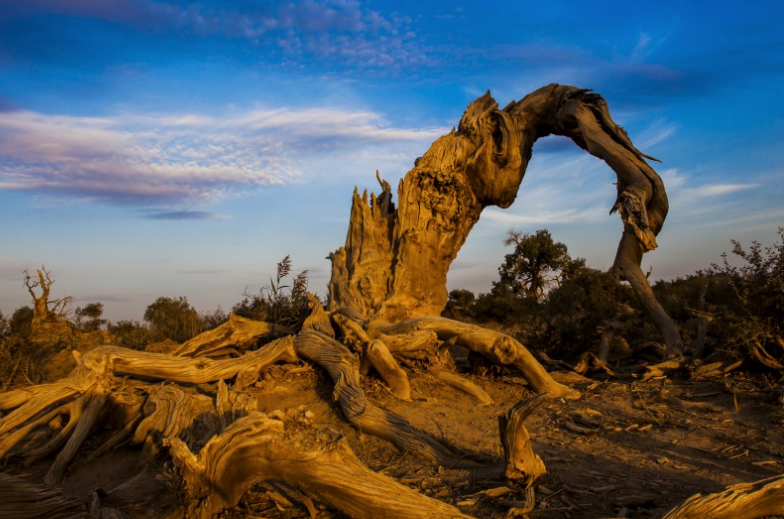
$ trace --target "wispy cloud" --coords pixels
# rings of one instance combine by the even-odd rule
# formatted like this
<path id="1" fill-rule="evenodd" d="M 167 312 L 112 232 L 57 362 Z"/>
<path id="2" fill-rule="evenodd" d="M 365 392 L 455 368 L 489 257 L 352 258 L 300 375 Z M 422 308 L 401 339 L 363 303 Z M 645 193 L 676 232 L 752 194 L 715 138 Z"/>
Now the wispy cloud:
<path id="1" fill-rule="evenodd" d="M 760 186 L 760 184 L 707 184 L 689 190 L 689 195 L 696 197 L 709 197 L 720 196 L 756 188 Z"/>
<path id="2" fill-rule="evenodd" d="M 396 128 L 387 125 L 380 115 L 372 112 L 331 109 L 296 109 L 281 108 L 255 110 L 219 117 L 196 114 L 168 115 L 120 115 L 108 117 L 82 117 L 50 115 L 27 111 L 0 113 L 0 189 L 33 192 L 55 198 L 78 198 L 105 202 L 150 205 L 187 204 L 215 200 L 232 193 L 267 185 L 296 182 L 302 175 L 298 165 L 303 157 L 317 157 L 373 145 L 428 141 L 445 132 L 445 128 L 427 129 Z M 212 217 L 197 211 L 156 212 L 158 219 L 188 219 Z"/>
<path id="3" fill-rule="evenodd" d="M 262 60 L 279 61 L 280 57 L 295 63 L 310 62 L 328 57 L 331 63 L 364 69 L 399 69 L 409 65 L 428 61 L 427 53 L 411 27 L 412 18 L 391 13 L 383 13 L 353 0 L 311 0 L 276 2 L 231 3 L 212 0 L 197 2 L 119 0 L 84 0 L 69 2 L 54 0 L 7 0 L 0 8 L 0 21 L 48 15 L 57 15 L 121 23 L 141 34 L 152 33 L 174 35 L 180 38 L 208 39 L 218 44 L 239 45 Z"/>
<path id="4" fill-rule="evenodd" d="M 226 219 L 227 217 L 221 214 L 202 211 L 190 211 L 183 210 L 179 211 L 174 211 L 151 213 L 145 216 L 149 219 L 162 220 L 217 220 Z"/>
<path id="5" fill-rule="evenodd" d="M 509 225 L 522 226 L 528 228 L 536 226 L 568 223 L 577 222 L 596 221 L 607 216 L 607 211 L 602 207 L 594 207 L 580 210 L 574 209 L 570 209 L 559 211 L 537 212 L 534 214 L 516 214 L 508 213 L 495 209 L 488 209 L 483 212 L 482 217 L 502 224 Z"/>

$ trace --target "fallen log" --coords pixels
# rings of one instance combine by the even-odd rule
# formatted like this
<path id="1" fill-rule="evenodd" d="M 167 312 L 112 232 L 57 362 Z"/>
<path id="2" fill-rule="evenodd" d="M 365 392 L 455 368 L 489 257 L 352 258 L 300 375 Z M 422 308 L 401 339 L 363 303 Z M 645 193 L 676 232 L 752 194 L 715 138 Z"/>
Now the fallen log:
<path id="1" fill-rule="evenodd" d="M 204 357 L 217 356 L 227 349 L 231 348 L 237 351 L 245 351 L 257 345 L 260 340 L 277 338 L 297 333 L 293 329 L 279 324 L 257 321 L 230 314 L 228 321 L 212 330 L 202 333 L 185 342 L 178 348 L 171 353 L 176 356 L 195 357 Z"/>

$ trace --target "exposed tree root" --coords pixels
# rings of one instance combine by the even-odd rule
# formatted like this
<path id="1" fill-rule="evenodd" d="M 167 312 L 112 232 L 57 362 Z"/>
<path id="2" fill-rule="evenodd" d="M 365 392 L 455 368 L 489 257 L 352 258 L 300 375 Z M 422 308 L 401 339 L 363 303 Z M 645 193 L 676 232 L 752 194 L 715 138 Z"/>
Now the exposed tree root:
<path id="1" fill-rule="evenodd" d="M 456 343 L 482 355 L 497 364 L 515 366 L 531 384 L 537 392 L 549 394 L 551 398 L 579 398 L 579 392 L 556 382 L 522 344 L 505 334 L 483 327 L 451 320 L 446 318 L 423 316 L 393 324 L 383 323 L 370 323 L 368 333 L 372 336 L 379 334 L 394 335 L 426 330 L 435 332 L 440 340 L 444 341 L 455 338 Z"/>
<path id="2" fill-rule="evenodd" d="M 386 439 L 405 452 L 414 452 L 442 465 L 455 466 L 464 465 L 468 462 L 450 448 L 425 433 L 414 428 L 403 418 L 395 414 L 377 407 L 367 400 L 360 386 L 360 377 L 356 359 L 346 347 L 327 335 L 313 331 L 303 331 L 295 339 L 296 352 L 303 358 L 313 361 L 326 369 L 335 384 L 334 397 L 341 407 L 346 418 L 350 423 L 362 431 Z"/>
<path id="3" fill-rule="evenodd" d="M 481 388 L 472 382 L 458 375 L 447 370 L 435 368 L 429 371 L 435 378 L 471 396 L 481 405 L 488 405 L 492 404 L 492 398 Z"/>
<path id="4" fill-rule="evenodd" d="M 407 374 L 403 370 L 394 358 L 383 341 L 377 339 L 372 341 L 367 345 L 365 355 L 384 381 L 389 385 L 394 395 L 403 400 L 410 400 L 410 386 Z"/>

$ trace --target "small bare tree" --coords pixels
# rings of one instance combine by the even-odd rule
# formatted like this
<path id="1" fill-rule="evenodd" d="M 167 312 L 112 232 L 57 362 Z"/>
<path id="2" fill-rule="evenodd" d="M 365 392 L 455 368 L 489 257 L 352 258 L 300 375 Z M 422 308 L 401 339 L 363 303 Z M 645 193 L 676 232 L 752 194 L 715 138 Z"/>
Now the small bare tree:
<path id="1" fill-rule="evenodd" d="M 37 269 L 35 276 L 30 275 L 27 269 L 23 270 L 24 276 L 23 283 L 33 299 L 33 327 L 38 323 L 60 321 L 65 315 L 68 307 L 72 301 L 72 297 L 68 296 L 60 299 L 50 299 L 51 286 L 55 283 L 51 276 L 51 271 L 46 269 L 42 264 L 41 269 Z M 35 292 L 40 289 L 40 295 Z"/>

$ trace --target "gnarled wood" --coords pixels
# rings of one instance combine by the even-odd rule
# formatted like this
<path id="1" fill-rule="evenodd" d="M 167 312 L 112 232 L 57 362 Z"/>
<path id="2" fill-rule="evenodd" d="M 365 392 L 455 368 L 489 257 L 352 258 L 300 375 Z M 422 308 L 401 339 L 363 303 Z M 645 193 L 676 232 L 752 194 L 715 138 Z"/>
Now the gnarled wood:
<path id="1" fill-rule="evenodd" d="M 481 405 L 489 405 L 493 402 L 491 397 L 480 387 L 468 380 L 458 375 L 447 370 L 435 368 L 429 371 L 434 377 L 450 386 L 471 396 Z"/>
<path id="2" fill-rule="evenodd" d="M 784 516 L 784 474 L 750 483 L 746 483 L 730 486 L 722 492 L 704 496 L 697 494 L 666 514 L 662 519 L 762 519 Z"/>
<path id="3" fill-rule="evenodd" d="M 123 374 L 140 376 L 155 379 L 194 384 L 200 384 L 234 377 L 237 373 L 251 369 L 260 370 L 273 363 L 283 360 L 293 362 L 298 360 L 293 348 L 293 340 L 290 336 L 274 340 L 260 348 L 237 358 L 215 360 L 207 358 L 178 357 L 161 353 L 143 352 L 115 346 L 101 346 L 89 351 L 81 357 L 80 363 L 83 368 L 94 371 L 105 365 L 111 366 L 112 372 L 117 375 Z"/>
<path id="4" fill-rule="evenodd" d="M 69 439 L 54 461 L 44 478 L 44 482 L 49 485 L 53 486 L 61 483 L 66 469 L 68 465 L 76 455 L 79 449 L 98 420 L 105 405 L 108 391 L 106 388 L 99 386 L 97 389 L 89 394 L 83 410 Z"/>
<path id="5" fill-rule="evenodd" d="M 85 505 L 78 499 L 64 495 L 61 491 L 42 485 L 34 484 L 21 478 L 0 472 L 0 517 L 7 519 L 93 519 L 93 515 L 87 513 Z"/>
<path id="6" fill-rule="evenodd" d="M 527 418 L 538 406 L 542 404 L 546 395 L 539 394 L 518 403 L 505 413 L 499 416 L 499 427 L 502 445 L 504 450 L 506 462 L 505 477 L 510 480 L 527 488 L 531 486 L 537 479 L 547 473 L 544 464 L 540 457 L 534 453 L 531 444 L 530 436 L 523 423 Z"/>
<path id="7" fill-rule="evenodd" d="M 498 417 L 501 441 L 505 456 L 506 464 L 504 474 L 507 479 L 525 489 L 525 506 L 517 510 L 521 513 L 525 513 L 534 509 L 535 503 L 535 493 L 532 485 L 537 479 L 546 474 L 546 469 L 544 463 L 539 456 L 534 453 L 531 443 L 530 436 L 524 425 L 526 418 L 545 400 L 546 394 L 539 394 L 518 403 L 505 413 Z"/>
<path id="8" fill-rule="evenodd" d="M 307 412 L 301 411 L 299 418 L 291 410 L 287 416 L 253 413 L 233 423 L 219 435 L 211 439 L 197 455 L 192 454 L 185 443 L 175 438 L 166 441 L 183 478 L 190 498 L 189 517 L 208 519 L 221 510 L 236 505 L 245 491 L 256 482 L 267 479 L 279 479 L 332 506 L 354 519 L 454 519 L 467 517 L 451 506 L 425 496 L 365 467 L 356 457 L 343 440 L 335 441 L 334 436 L 313 429 Z"/>
<path id="9" fill-rule="evenodd" d="M 410 400 L 410 386 L 408 377 L 391 354 L 383 341 L 376 339 L 368 343 L 366 347 L 366 355 L 370 362 L 377 371 L 383 380 L 389 385 L 392 392 L 396 397 L 405 400 Z"/>

